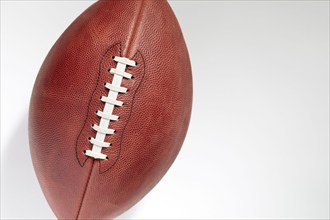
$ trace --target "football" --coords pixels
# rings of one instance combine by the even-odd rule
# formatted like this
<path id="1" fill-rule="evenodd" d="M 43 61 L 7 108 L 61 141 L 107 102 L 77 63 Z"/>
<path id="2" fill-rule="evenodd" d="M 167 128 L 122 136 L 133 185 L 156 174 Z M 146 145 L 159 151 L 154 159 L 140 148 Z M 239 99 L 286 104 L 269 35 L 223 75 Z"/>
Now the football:
<path id="1" fill-rule="evenodd" d="M 44 194 L 52 210 L 58 219 L 101 219 L 114 218 L 127 210 L 144 197 L 162 178 L 174 161 L 183 143 L 189 124 L 192 105 L 192 78 L 190 61 L 186 46 L 179 24 L 168 2 L 164 0 L 143 0 L 139 1 L 131 0 L 119 1 L 97 1 L 77 18 L 58 39 L 48 54 L 39 71 L 31 97 L 29 115 L 29 138 L 31 155 L 35 171 Z"/>

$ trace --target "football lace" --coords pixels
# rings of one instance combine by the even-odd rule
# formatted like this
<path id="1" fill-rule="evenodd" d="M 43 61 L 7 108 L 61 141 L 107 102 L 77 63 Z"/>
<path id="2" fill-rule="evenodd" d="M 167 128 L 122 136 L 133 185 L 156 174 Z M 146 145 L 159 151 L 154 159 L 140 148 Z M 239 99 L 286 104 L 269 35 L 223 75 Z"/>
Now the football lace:
<path id="1" fill-rule="evenodd" d="M 128 92 L 127 88 L 121 86 L 123 79 L 131 79 L 133 78 L 132 74 L 125 72 L 128 65 L 133 67 L 137 65 L 136 62 L 127 58 L 123 57 L 114 56 L 113 59 L 117 63 L 116 68 L 112 68 L 108 71 L 114 75 L 111 83 L 106 82 L 104 85 L 109 91 L 107 96 L 100 97 L 100 100 L 105 103 L 104 107 L 102 111 L 99 110 L 95 112 L 100 118 L 99 124 L 93 124 L 91 128 L 97 132 L 95 137 L 88 138 L 90 143 L 93 145 L 92 150 L 85 150 L 83 153 L 88 156 L 97 159 L 103 159 L 101 160 L 109 159 L 107 155 L 102 153 L 102 148 L 107 148 L 111 146 L 111 143 L 105 141 L 106 135 L 111 135 L 115 134 L 116 130 L 109 128 L 111 121 L 119 121 L 119 116 L 113 114 L 114 108 L 123 106 L 124 102 L 117 100 L 118 93 L 122 93 L 124 94 Z"/>

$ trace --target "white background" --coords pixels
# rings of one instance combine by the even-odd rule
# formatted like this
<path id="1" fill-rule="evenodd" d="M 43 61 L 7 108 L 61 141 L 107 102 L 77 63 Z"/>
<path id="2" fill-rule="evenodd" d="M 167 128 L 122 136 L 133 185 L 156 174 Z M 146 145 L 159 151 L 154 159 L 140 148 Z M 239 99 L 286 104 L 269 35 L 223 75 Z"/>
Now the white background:
<path id="1" fill-rule="evenodd" d="M 329 218 L 329 1 L 170 1 L 181 24 L 191 56 L 194 79 L 194 105 L 191 125 L 183 148 L 176 161 L 160 183 L 140 203 L 119 218 L 147 219 L 192 218 L 204 219 L 209 218 L 286 218 L 308 219 Z M 32 218 L 55 218 L 43 196 L 33 170 L 29 152 L 27 134 L 27 116 L 29 100 L 34 80 L 44 58 L 55 41 L 65 29 L 93 1 L 1 1 L 1 218 Z"/>

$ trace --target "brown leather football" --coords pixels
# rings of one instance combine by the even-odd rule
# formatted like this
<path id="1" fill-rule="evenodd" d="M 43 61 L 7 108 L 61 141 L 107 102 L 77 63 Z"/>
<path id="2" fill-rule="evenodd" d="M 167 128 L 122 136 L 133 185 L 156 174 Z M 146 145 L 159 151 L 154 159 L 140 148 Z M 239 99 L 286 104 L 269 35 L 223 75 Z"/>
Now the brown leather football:
<path id="1" fill-rule="evenodd" d="M 40 184 L 49 204 L 57 217 L 61 219 L 93 219 L 114 218 L 130 208 L 148 193 L 160 180 L 174 161 L 183 143 L 190 119 L 192 103 L 192 78 L 189 57 L 180 27 L 167 1 L 159 0 L 123 1 L 98 1 L 76 19 L 61 36 L 50 51 L 41 68 L 35 83 L 30 104 L 29 125 L 30 148 L 34 166 Z"/>

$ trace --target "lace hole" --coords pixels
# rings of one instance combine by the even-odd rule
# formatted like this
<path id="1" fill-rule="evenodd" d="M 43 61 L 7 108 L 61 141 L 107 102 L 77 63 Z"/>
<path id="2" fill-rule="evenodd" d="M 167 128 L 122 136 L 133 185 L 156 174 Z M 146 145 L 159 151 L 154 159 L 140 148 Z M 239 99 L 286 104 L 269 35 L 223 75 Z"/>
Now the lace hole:
<path id="1" fill-rule="evenodd" d="M 88 140 L 91 140 L 91 137 L 88 137 Z"/>
<path id="2" fill-rule="evenodd" d="M 83 150 L 83 153 L 86 154 L 86 150 Z"/>
<path id="3" fill-rule="evenodd" d="M 115 56 L 112 56 L 113 61 L 115 58 Z"/>
<path id="4" fill-rule="evenodd" d="M 108 158 L 110 157 L 106 156 L 106 160 L 110 159 Z"/>

